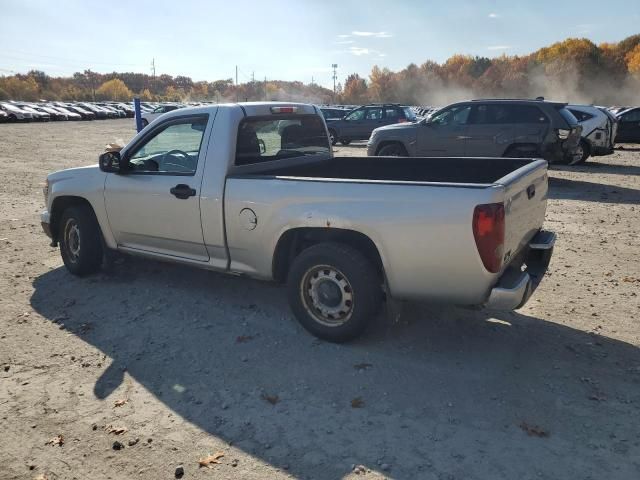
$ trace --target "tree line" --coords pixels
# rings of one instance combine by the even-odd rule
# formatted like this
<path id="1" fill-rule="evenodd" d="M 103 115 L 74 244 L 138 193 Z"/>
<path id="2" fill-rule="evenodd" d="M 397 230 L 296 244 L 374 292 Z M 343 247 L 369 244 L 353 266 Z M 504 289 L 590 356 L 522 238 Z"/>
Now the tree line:
<path id="1" fill-rule="evenodd" d="M 236 85 L 231 78 L 213 81 L 194 81 L 188 76 L 152 75 L 131 72 L 102 74 L 87 70 L 75 73 L 70 77 L 52 77 L 36 69 L 27 73 L 0 77 L 0 100 L 105 100 L 128 101 L 137 96 L 146 101 L 222 101 L 283 100 L 323 103 L 361 104 L 372 102 L 396 102 L 414 105 L 441 105 L 457 100 L 474 97 L 530 97 L 543 96 L 565 101 L 610 104 L 627 104 L 640 103 L 640 35 L 633 35 L 619 42 L 596 45 L 588 39 L 570 38 L 523 56 L 502 56 L 494 58 L 456 54 L 441 64 L 431 61 L 418 65 L 412 63 L 398 72 L 374 66 L 368 78 L 363 78 L 356 73 L 349 75 L 343 85 L 339 84 L 335 98 L 332 91 L 313 83 L 308 85 L 298 81 L 253 81 Z"/>

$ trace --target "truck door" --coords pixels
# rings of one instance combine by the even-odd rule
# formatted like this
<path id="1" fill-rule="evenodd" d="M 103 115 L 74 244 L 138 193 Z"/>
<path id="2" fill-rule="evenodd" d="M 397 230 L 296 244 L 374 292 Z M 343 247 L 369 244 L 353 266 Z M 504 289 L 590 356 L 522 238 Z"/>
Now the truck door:
<path id="1" fill-rule="evenodd" d="M 121 173 L 108 175 L 105 184 L 105 203 L 110 226 L 119 247 L 207 262 L 209 258 L 203 238 L 200 213 L 200 190 L 209 129 L 207 129 L 208 115 L 199 114 L 169 118 L 149 131 L 123 153 Z"/>
<path id="2" fill-rule="evenodd" d="M 428 122 L 419 124 L 417 132 L 417 152 L 418 156 L 432 157 L 443 156 L 464 156 L 467 137 L 466 134 L 468 126 L 467 124 L 469 117 L 471 105 L 454 105 L 434 115 Z"/>

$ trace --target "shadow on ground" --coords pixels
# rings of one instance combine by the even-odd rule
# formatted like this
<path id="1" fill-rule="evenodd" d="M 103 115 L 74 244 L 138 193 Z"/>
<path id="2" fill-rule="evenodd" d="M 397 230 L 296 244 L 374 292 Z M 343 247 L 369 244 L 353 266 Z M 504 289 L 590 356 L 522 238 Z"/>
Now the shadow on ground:
<path id="1" fill-rule="evenodd" d="M 569 478 L 558 472 L 570 472 L 572 478 L 635 475 L 639 470 L 640 355 L 637 347 L 518 313 L 493 316 L 487 312 L 428 306 L 410 306 L 398 324 L 381 319 L 361 341 L 341 346 L 318 341 L 301 329 L 290 315 L 282 289 L 274 285 L 149 261 L 128 259 L 108 273 L 78 280 L 59 267 L 35 279 L 32 307 L 51 322 L 65 315 L 65 328 L 113 359 L 109 367 L 95 380 L 94 395 L 103 400 L 122 384 L 124 369 L 179 416 L 208 432 L 275 466 L 286 466 L 298 478 L 341 478 L 350 472 L 350 464 L 363 464 L 375 470 L 383 463 L 390 465 L 393 478 Z M 526 435 L 526 424 L 550 434 L 547 438 Z M 352 408 L 353 399 L 362 399 L 362 408 Z M 280 400 L 274 405 L 265 400 L 266 396 Z"/>

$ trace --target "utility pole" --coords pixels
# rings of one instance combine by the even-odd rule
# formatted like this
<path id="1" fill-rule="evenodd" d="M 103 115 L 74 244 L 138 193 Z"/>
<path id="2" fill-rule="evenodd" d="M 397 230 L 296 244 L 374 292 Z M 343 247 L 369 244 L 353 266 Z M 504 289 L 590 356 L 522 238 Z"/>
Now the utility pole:
<path id="1" fill-rule="evenodd" d="M 256 72 L 252 71 L 252 83 L 256 82 L 255 81 L 255 73 Z"/>
<path id="2" fill-rule="evenodd" d="M 235 69 L 235 73 L 236 97 L 236 102 L 238 102 L 238 66 L 236 65 Z"/>
<path id="3" fill-rule="evenodd" d="M 267 78 L 265 75 L 264 82 L 264 99 L 266 102 L 267 98 Z"/>
<path id="4" fill-rule="evenodd" d="M 337 71 L 338 65 L 336 64 L 332 64 L 333 74 L 332 79 L 333 77 L 333 102 L 335 105 L 336 101 L 336 89 Z"/>
<path id="5" fill-rule="evenodd" d="M 152 76 L 152 80 L 155 80 L 156 72 L 155 62 L 155 58 L 153 58 L 151 64 Z"/>

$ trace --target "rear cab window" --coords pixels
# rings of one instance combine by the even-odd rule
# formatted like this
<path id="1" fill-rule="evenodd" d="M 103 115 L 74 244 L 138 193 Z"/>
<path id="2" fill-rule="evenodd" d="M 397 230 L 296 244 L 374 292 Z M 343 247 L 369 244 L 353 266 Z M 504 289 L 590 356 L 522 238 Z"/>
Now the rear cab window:
<path id="1" fill-rule="evenodd" d="M 238 129 L 235 160 L 236 166 L 255 164 L 288 158 L 302 156 L 324 154 L 330 154 L 331 149 L 323 120 L 318 115 L 280 115 L 264 117 L 249 117 L 242 120 Z"/>

